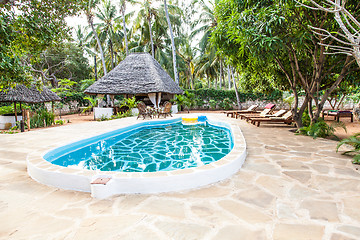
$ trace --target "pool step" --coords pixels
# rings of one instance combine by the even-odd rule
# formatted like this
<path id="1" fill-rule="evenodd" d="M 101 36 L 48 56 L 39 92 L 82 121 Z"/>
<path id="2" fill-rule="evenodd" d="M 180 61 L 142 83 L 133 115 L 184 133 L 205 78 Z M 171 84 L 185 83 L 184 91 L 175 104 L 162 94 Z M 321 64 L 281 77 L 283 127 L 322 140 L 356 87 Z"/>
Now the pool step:
<path id="1" fill-rule="evenodd" d="M 93 179 L 92 183 L 91 181 L 91 196 L 95 198 L 102 199 L 108 198 L 109 197 L 113 195 L 113 193 L 110 186 L 112 181 L 111 182 L 112 178 L 107 176 L 95 176 Z"/>

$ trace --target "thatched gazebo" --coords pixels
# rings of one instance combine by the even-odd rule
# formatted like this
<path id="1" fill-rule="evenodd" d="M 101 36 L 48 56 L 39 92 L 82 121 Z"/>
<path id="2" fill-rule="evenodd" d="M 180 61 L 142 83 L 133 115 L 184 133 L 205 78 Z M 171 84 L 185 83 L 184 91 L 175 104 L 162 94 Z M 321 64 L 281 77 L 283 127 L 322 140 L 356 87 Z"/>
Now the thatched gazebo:
<path id="1" fill-rule="evenodd" d="M 0 91 L 0 102 L 14 102 L 15 121 L 17 121 L 17 114 L 16 103 L 20 102 L 20 109 L 21 107 L 21 103 L 39 103 L 46 102 L 61 101 L 61 98 L 58 96 L 53 92 L 44 86 L 40 91 L 33 85 L 30 89 L 20 83 L 13 88 L 7 89 Z"/>
<path id="2" fill-rule="evenodd" d="M 86 94 L 101 95 L 107 94 L 111 96 L 118 95 L 123 95 L 126 97 L 136 96 L 139 100 L 150 100 L 155 107 L 159 106 L 160 102 L 172 99 L 175 94 L 183 94 L 183 90 L 179 86 L 166 72 L 156 60 L 148 53 L 132 53 L 125 58 L 122 62 L 101 79 L 93 84 L 84 91 Z"/>

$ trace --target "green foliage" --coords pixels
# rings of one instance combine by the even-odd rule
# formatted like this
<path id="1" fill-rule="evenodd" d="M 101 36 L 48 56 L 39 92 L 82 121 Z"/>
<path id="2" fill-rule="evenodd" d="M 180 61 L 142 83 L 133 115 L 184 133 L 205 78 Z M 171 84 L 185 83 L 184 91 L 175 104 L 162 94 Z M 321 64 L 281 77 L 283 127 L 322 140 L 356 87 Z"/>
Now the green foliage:
<path id="1" fill-rule="evenodd" d="M 89 105 L 84 109 L 83 109 L 82 113 L 86 113 L 84 112 L 88 111 L 94 107 L 96 107 L 98 100 L 98 98 L 86 97 L 84 97 L 84 100 L 88 100 L 89 101 Z"/>
<path id="2" fill-rule="evenodd" d="M 296 134 L 300 135 L 304 135 L 313 137 L 315 139 L 319 137 L 324 138 L 330 137 L 334 137 L 337 138 L 337 136 L 333 133 L 337 130 L 334 129 L 337 127 L 342 127 L 346 132 L 346 129 L 345 124 L 341 122 L 337 123 L 333 123 L 329 126 L 323 119 L 319 118 L 317 122 L 313 123 L 308 126 L 305 126 L 299 129 L 298 129 Z"/>
<path id="3" fill-rule="evenodd" d="M 34 64 L 40 59 L 40 53 L 49 47 L 53 46 L 70 37 L 71 32 L 66 23 L 65 17 L 75 15 L 86 5 L 86 1 L 80 0 L 69 1 L 65 0 L 52 1 L 52 0 L 20 0 L 16 1 L 1 1 L 0 6 L 0 88 L 14 85 L 14 83 L 23 83 L 28 84 L 31 79 L 28 64 Z"/>
<path id="4" fill-rule="evenodd" d="M 112 116 L 111 119 L 118 119 L 122 118 L 131 117 L 132 115 L 132 114 L 131 110 L 128 110 L 122 113 L 120 112 L 115 115 Z"/>
<path id="5" fill-rule="evenodd" d="M 205 105 L 205 101 L 203 99 L 199 98 L 195 98 L 195 106 L 197 106 L 199 108 L 204 106 Z"/>
<path id="6" fill-rule="evenodd" d="M 344 139 L 338 143 L 336 150 L 338 153 L 339 148 L 344 144 L 346 144 L 351 146 L 355 149 L 347 151 L 346 151 L 342 154 L 348 155 L 352 155 L 353 157 L 353 163 L 356 164 L 360 164 L 360 133 L 358 133 L 354 135 L 349 137 L 349 138 Z"/>
<path id="7" fill-rule="evenodd" d="M 288 94 L 285 95 L 284 93 L 285 96 L 283 98 L 283 102 L 289 105 L 287 106 L 290 108 L 291 108 L 293 103 L 295 99 L 294 95 Z"/>
<path id="8" fill-rule="evenodd" d="M 120 107 L 124 107 L 122 106 L 128 107 L 130 111 L 134 108 L 135 108 L 138 103 L 138 100 L 137 102 L 135 97 L 135 96 L 131 98 L 127 98 L 123 99 L 123 101 L 121 103 Z"/>
<path id="9" fill-rule="evenodd" d="M 66 122 L 64 120 L 58 119 L 60 120 L 55 120 L 55 124 L 58 125 L 62 125 Z"/>
<path id="10" fill-rule="evenodd" d="M 111 119 L 112 118 L 109 118 L 105 115 L 101 115 L 100 118 L 97 119 L 97 121 L 107 121 Z"/>
<path id="11" fill-rule="evenodd" d="M 185 108 L 189 111 L 191 107 L 195 106 L 196 102 L 195 98 L 195 94 L 189 91 L 185 91 L 183 95 L 175 95 L 175 99 L 171 101 L 174 102 L 177 104 L 179 110 L 181 110 L 181 108 Z"/>
<path id="12" fill-rule="evenodd" d="M 77 82 L 67 79 L 60 79 L 58 83 L 59 88 L 52 89 L 52 91 L 58 94 L 62 93 L 66 93 L 70 91 L 71 91 L 72 87 L 77 84 Z"/>
<path id="13" fill-rule="evenodd" d="M 226 98 L 233 102 L 236 102 L 236 95 L 234 90 L 228 90 L 206 89 L 199 89 L 197 90 L 186 90 L 187 92 L 192 93 L 199 99 L 201 99 L 205 101 L 209 101 L 211 99 L 221 102 Z M 268 94 L 263 93 L 243 92 L 239 92 L 239 94 L 240 102 L 244 102 L 248 100 L 259 100 L 274 101 L 282 99 L 282 92 L 277 90 L 274 90 L 274 91 Z"/>
<path id="14" fill-rule="evenodd" d="M 308 110 L 307 108 L 303 113 L 302 116 L 302 122 L 304 127 L 309 127 L 310 125 L 311 121 Z"/>
<path id="15" fill-rule="evenodd" d="M 41 53 L 41 56 L 38 62 L 33 64 L 33 68 L 43 72 L 48 79 L 50 79 L 52 85 L 56 86 L 55 78 L 58 79 L 70 79 L 79 84 L 81 80 L 90 78 L 91 69 L 89 63 L 88 59 L 84 55 L 84 51 L 74 43 L 65 42 L 47 49 Z M 41 74 L 36 74 L 36 76 L 41 77 Z"/>
<path id="16" fill-rule="evenodd" d="M 14 108 L 14 104 L 10 104 L 12 105 L 4 106 L 0 107 L 0 115 L 13 114 L 15 113 Z M 20 104 L 18 102 L 16 105 L 17 113 L 20 114 L 21 114 L 20 108 Z M 28 105 L 22 104 L 22 108 L 25 109 L 30 109 L 30 107 Z"/>
<path id="17" fill-rule="evenodd" d="M 213 99 L 211 99 L 210 101 L 209 99 L 209 104 L 211 109 L 213 110 L 216 109 L 217 103 L 217 101 Z"/>
<path id="18" fill-rule="evenodd" d="M 85 98 L 86 96 L 88 96 L 81 92 L 75 92 L 71 91 L 64 93 L 64 92 L 57 95 L 62 99 L 61 102 L 63 104 L 67 104 L 73 101 L 76 101 L 80 106 L 84 106 L 89 103 L 88 102 Z"/>
<path id="19" fill-rule="evenodd" d="M 47 109 L 39 109 L 30 119 L 30 127 L 33 128 L 37 128 L 50 126 L 54 124 L 55 123 L 54 118 L 55 120 L 55 115 L 52 113 L 47 111 Z"/>
<path id="20" fill-rule="evenodd" d="M 219 105 L 222 109 L 229 110 L 233 108 L 232 106 L 234 102 L 229 99 L 230 98 L 225 98 L 221 103 L 220 101 Z"/>

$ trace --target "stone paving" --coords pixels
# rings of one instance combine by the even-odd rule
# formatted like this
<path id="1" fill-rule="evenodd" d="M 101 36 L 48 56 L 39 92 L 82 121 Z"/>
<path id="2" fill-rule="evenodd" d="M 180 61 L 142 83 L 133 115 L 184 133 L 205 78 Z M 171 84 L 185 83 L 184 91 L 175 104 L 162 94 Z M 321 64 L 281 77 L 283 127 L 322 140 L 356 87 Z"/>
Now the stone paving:
<path id="1" fill-rule="evenodd" d="M 89 193 L 84 193 L 58 189 L 37 183 L 28 176 L 26 170 L 26 157 L 29 152 L 57 146 L 117 128 L 128 121 L 143 121 L 132 118 L 101 122 L 92 122 L 51 128 L 12 135 L 0 135 L 0 235 L 0 239 L 134 239 L 177 239 L 262 240 L 270 239 L 283 240 L 321 240 L 351 240 L 360 239 L 360 175 L 355 165 L 351 165 L 351 158 L 343 156 L 335 152 L 336 142 L 330 140 L 318 139 L 302 136 L 296 136 L 291 132 L 292 128 L 286 125 L 263 125 L 258 128 L 240 120 L 231 119 L 219 114 L 213 114 L 217 118 L 236 122 L 242 130 L 247 142 L 248 156 L 242 169 L 229 179 L 200 189 L 152 195 L 118 195 L 106 200 L 99 200 L 91 198 Z"/>

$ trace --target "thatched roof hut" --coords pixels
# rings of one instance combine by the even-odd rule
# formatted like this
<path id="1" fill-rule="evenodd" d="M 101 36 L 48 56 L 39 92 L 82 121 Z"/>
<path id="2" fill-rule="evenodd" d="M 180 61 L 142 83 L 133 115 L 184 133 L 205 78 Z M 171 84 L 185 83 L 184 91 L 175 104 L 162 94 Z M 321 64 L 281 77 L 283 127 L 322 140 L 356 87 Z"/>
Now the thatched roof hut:
<path id="1" fill-rule="evenodd" d="M 178 85 L 166 72 L 156 60 L 148 53 L 132 53 L 126 57 L 123 61 L 106 75 L 85 90 L 84 92 L 88 94 L 101 94 L 118 95 L 129 94 L 133 95 L 155 93 L 182 94 L 183 92 Z"/>
<path id="2" fill-rule="evenodd" d="M 53 92 L 45 87 L 40 91 L 34 86 L 33 85 L 30 89 L 23 85 L 18 84 L 15 88 L 7 89 L 4 91 L 0 91 L 0 102 L 18 102 L 33 103 L 37 103 L 55 101 L 60 101 L 61 99 L 60 97 L 56 95 L 57 94 Z"/>
<path id="3" fill-rule="evenodd" d="M 40 94 L 43 103 L 44 102 L 61 101 L 61 99 L 57 94 L 46 87 L 41 87 L 43 88 L 39 90 L 34 86 L 32 86 L 30 90 L 31 90 Z"/>

